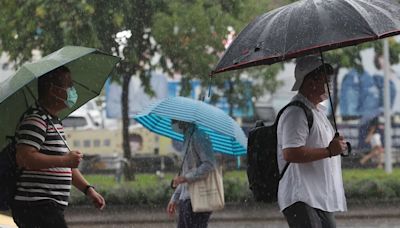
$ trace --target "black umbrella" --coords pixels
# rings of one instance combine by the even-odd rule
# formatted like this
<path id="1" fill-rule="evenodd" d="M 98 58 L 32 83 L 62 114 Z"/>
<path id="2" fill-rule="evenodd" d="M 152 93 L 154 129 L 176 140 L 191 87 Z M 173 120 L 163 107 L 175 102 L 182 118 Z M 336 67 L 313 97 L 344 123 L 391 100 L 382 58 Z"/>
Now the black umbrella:
<path id="1" fill-rule="evenodd" d="M 392 0 L 301 0 L 266 13 L 258 17 L 248 25 L 242 31 L 231 44 L 217 64 L 212 74 L 266 64 L 270 64 L 310 54 L 320 53 L 323 64 L 322 52 L 334 49 L 358 44 L 400 34 L 400 5 Z M 334 113 L 330 92 L 328 87 L 331 108 Z M 335 131 L 337 132 L 335 117 L 333 114 Z"/>
<path id="2" fill-rule="evenodd" d="M 214 69 L 213 74 L 257 65 L 270 64 L 305 55 L 353 45 L 395 35 L 400 34 L 400 4 L 390 0 L 302 0 L 265 13 L 258 17 L 245 28 L 231 44 Z"/>

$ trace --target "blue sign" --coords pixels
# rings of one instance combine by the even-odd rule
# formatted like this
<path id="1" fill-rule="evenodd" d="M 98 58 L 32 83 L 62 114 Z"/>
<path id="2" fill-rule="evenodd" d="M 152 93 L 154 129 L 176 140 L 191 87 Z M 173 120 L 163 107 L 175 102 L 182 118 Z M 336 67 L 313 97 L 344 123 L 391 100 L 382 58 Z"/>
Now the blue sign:
<path id="1" fill-rule="evenodd" d="M 250 90 L 247 96 L 248 98 L 245 107 L 240 107 L 236 104 L 233 108 L 233 116 L 236 117 L 252 117 L 254 114 L 253 102 L 252 102 Z M 191 92 L 189 97 L 193 98 L 194 99 L 200 99 L 200 97 L 202 89 L 204 90 L 205 89 L 201 87 L 201 84 L 199 80 L 193 80 L 189 83 L 191 83 Z M 180 82 L 178 81 L 172 81 L 168 82 L 168 96 L 179 96 L 179 95 L 181 89 Z M 221 109 L 227 113 L 229 113 L 229 110 L 230 106 L 228 102 L 226 97 L 222 97 L 216 102 L 215 106 Z M 251 89 L 251 82 L 247 81 L 248 82 L 242 82 L 249 84 L 248 88 Z M 205 102 L 209 103 L 209 99 L 206 95 Z"/>
<path id="2" fill-rule="evenodd" d="M 180 81 L 168 81 L 167 76 L 162 74 L 152 73 L 152 77 L 150 82 L 153 90 L 155 91 L 156 95 L 155 97 L 151 97 L 144 93 L 140 80 L 136 77 L 132 77 L 129 88 L 129 115 L 132 117 L 156 100 L 172 96 L 179 96 L 181 88 Z M 108 80 L 105 85 L 106 99 L 106 114 L 108 118 L 121 118 L 121 100 L 122 88 L 119 83 Z M 248 97 L 248 100 L 245 107 L 239 107 L 237 104 L 233 109 L 233 117 L 252 117 L 254 114 L 254 109 L 250 94 L 251 84 L 250 82 L 243 82 L 249 84 L 249 93 L 244 95 Z M 202 89 L 203 89 L 199 80 L 193 80 L 190 82 L 191 86 L 190 98 L 199 99 L 201 94 Z M 225 97 L 221 97 L 215 105 L 217 107 L 228 113 L 230 106 Z M 210 102 L 206 95 L 205 102 Z"/>
<path id="3" fill-rule="evenodd" d="M 360 73 L 353 69 L 347 73 L 344 77 L 342 81 L 340 95 L 340 110 L 342 116 L 361 116 L 368 115 L 372 110 L 383 109 L 383 75 L 375 75 L 371 76 L 368 72 L 364 71 Z M 394 82 L 390 79 L 390 102 L 392 109 L 395 101 L 397 91 Z"/>

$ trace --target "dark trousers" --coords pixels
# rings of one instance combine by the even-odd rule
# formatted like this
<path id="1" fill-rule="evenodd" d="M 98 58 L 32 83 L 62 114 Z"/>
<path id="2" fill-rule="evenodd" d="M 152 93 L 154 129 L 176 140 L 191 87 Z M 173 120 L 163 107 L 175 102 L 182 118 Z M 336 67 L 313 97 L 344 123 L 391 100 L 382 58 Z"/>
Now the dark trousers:
<path id="1" fill-rule="evenodd" d="M 296 202 L 282 211 L 287 221 L 290 228 L 335 228 L 336 224 L 335 220 L 334 213 L 323 211 L 319 209 L 313 208 L 303 202 Z"/>
<path id="2" fill-rule="evenodd" d="M 20 228 L 67 228 L 67 225 L 64 216 L 64 209 L 56 203 L 51 201 L 45 201 L 47 202 L 33 203 L 28 203 L 14 202 L 12 209 L 12 214 L 14 221 L 18 226 Z"/>
<path id="3" fill-rule="evenodd" d="M 192 211 L 192 207 L 191 202 L 190 200 L 181 200 L 179 203 L 179 209 L 178 224 L 177 228 L 207 228 L 209 219 L 211 215 L 212 212 L 202 212 L 196 213 Z"/>

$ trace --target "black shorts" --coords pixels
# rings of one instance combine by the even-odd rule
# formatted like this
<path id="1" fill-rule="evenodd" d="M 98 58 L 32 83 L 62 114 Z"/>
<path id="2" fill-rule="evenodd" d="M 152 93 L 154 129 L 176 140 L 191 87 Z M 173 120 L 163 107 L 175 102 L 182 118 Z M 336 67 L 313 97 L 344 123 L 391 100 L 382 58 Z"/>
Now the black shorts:
<path id="1" fill-rule="evenodd" d="M 336 224 L 334 214 L 335 213 L 323 211 L 312 207 L 303 202 L 296 202 L 282 211 L 287 221 L 290 228 L 335 228 Z"/>
<path id="2" fill-rule="evenodd" d="M 14 221 L 18 226 L 20 228 L 29 228 L 33 227 L 38 228 L 47 228 L 51 227 L 64 228 L 68 228 L 64 216 L 64 207 L 51 200 L 46 201 L 36 202 L 28 203 L 30 202 L 24 202 L 14 201 L 12 208 L 12 214 Z"/>

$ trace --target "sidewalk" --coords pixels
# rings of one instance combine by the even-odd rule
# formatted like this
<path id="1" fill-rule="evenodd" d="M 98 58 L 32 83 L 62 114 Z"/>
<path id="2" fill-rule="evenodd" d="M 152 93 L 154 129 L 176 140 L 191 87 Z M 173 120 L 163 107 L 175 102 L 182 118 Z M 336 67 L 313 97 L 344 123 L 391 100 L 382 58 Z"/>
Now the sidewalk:
<path id="1" fill-rule="evenodd" d="M 69 224 L 86 224 L 123 223 L 129 223 L 133 222 L 137 224 L 150 222 L 155 223 L 161 223 L 170 221 L 174 219 L 168 218 L 164 208 L 142 208 L 122 206 L 108 206 L 107 209 L 101 212 L 90 207 L 69 207 L 66 211 L 66 218 Z M 212 216 L 212 221 L 275 221 L 284 219 L 277 206 L 278 205 L 227 205 L 225 209 L 221 211 L 214 212 Z M 343 213 L 336 213 L 336 219 L 341 220 L 370 218 L 400 218 L 400 209 L 399 204 L 394 203 L 380 204 L 367 204 L 349 205 L 348 211 Z"/>

